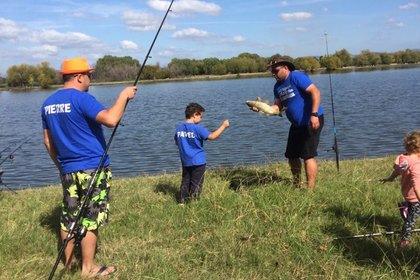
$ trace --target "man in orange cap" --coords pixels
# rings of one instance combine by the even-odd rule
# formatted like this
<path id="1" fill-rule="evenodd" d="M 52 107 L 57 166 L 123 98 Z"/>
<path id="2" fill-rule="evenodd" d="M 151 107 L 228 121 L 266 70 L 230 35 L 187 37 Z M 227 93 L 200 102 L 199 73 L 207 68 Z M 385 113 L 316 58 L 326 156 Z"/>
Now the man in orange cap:
<path id="1" fill-rule="evenodd" d="M 102 125 L 109 127 L 115 127 L 123 115 L 127 102 L 135 97 L 137 90 L 136 86 L 129 86 L 122 90 L 113 105 L 107 108 L 100 104 L 88 91 L 91 80 L 91 75 L 94 68 L 91 68 L 85 58 L 71 58 L 63 61 L 61 72 L 64 83 L 64 87 L 48 97 L 42 106 L 42 121 L 45 146 L 51 158 L 59 170 L 63 187 L 63 195 L 62 212 L 60 220 L 61 227 L 60 232 L 61 237 L 64 241 L 68 233 L 70 225 L 74 222 L 90 181 L 91 175 L 96 169 L 107 145 L 102 130 Z M 82 276 L 105 276 L 116 271 L 115 266 L 99 266 L 94 261 L 99 227 L 108 222 L 110 181 L 112 175 L 109 167 L 110 162 L 107 155 L 103 167 L 100 172 L 85 213 L 81 220 L 81 226 L 87 234 L 81 239 L 82 259 Z M 72 254 L 74 247 L 74 240 L 71 240 L 64 251 L 66 268 L 72 261 Z"/>

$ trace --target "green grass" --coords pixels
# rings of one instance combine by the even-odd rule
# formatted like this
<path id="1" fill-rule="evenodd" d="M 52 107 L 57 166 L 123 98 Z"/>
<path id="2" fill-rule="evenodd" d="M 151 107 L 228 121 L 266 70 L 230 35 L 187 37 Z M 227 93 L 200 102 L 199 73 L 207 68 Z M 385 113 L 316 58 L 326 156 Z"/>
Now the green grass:
<path id="1" fill-rule="evenodd" d="M 398 181 L 383 186 L 378 180 L 388 176 L 394 159 L 390 158 L 342 161 L 339 174 L 335 169 L 335 163 L 331 161 L 319 161 L 319 182 L 314 191 L 292 188 L 289 167 L 283 162 L 262 166 L 251 166 L 209 170 L 206 174 L 204 189 L 201 199 L 184 207 L 177 205 L 175 198 L 181 177 L 179 173 L 115 180 L 112 184 L 112 195 L 110 224 L 100 229 L 97 257 L 98 262 L 117 265 L 118 271 L 109 279 L 391 279 L 409 279 L 419 277 L 420 267 L 418 236 L 414 236 L 413 245 L 402 253 L 396 248 L 399 236 L 334 240 L 335 237 L 374 232 L 400 230 L 402 223 L 396 204 L 401 200 Z M 15 194 L 7 191 L 0 192 L 0 279 L 46 279 L 58 254 L 58 223 L 61 189 L 59 185 L 19 191 Z M 80 271 L 63 274 L 61 263 L 55 275 L 57 279 L 80 279 Z"/>

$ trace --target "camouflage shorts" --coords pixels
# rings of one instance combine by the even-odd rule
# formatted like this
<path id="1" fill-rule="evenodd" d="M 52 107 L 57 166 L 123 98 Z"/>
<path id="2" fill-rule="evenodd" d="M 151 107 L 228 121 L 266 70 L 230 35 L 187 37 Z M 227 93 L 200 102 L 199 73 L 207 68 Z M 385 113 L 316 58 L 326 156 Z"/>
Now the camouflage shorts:
<path id="1" fill-rule="evenodd" d="M 63 188 L 63 195 L 62 212 L 60 220 L 61 227 L 64 231 L 68 231 L 78 214 L 81 205 L 86 194 L 89 183 L 95 170 L 84 170 L 77 172 L 61 175 L 61 179 Z M 81 225 L 85 227 L 88 230 L 96 230 L 100 225 L 108 223 L 109 203 L 110 181 L 112 177 L 111 170 L 105 167 L 97 176 L 97 180 L 90 199 L 87 205 L 87 208 L 81 220 Z"/>

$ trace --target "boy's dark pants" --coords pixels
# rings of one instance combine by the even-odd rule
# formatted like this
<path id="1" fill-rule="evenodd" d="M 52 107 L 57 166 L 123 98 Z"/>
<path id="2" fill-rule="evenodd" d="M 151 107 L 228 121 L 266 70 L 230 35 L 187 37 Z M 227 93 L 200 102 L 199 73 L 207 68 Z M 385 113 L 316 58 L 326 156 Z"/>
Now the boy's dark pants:
<path id="1" fill-rule="evenodd" d="M 182 179 L 180 191 L 180 202 L 187 202 L 185 201 L 192 198 L 194 199 L 198 199 L 202 190 L 204 180 L 204 176 L 206 168 L 206 164 L 202 165 L 186 167 L 182 166 Z"/>

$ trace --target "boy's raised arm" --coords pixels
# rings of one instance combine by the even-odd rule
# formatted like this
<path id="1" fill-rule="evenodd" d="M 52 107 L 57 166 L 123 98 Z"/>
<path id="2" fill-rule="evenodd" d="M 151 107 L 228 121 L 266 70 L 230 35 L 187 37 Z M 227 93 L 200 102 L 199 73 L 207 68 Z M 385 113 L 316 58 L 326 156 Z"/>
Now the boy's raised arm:
<path id="1" fill-rule="evenodd" d="M 224 120 L 220 127 L 210 134 L 208 137 L 209 140 L 214 140 L 220 136 L 224 130 L 230 126 L 229 122 L 228 120 Z"/>

